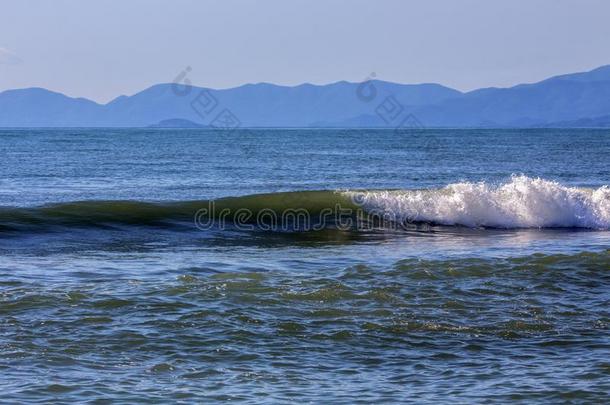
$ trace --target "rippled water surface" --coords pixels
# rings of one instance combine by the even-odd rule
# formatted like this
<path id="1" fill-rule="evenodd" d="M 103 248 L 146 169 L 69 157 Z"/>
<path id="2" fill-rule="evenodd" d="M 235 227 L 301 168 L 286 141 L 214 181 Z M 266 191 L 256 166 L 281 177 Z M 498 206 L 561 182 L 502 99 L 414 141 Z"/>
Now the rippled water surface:
<path id="1" fill-rule="evenodd" d="M 610 237 L 606 222 L 610 207 L 607 186 L 610 182 L 610 131 L 593 130 L 428 130 L 400 136 L 384 130 L 260 130 L 229 133 L 200 130 L 96 130 L 0 130 L 0 397 L 5 403 L 140 402 L 316 402 L 354 403 L 387 402 L 606 402 L 610 392 Z M 408 227 L 341 228 L 335 221 L 317 230 L 248 228 L 231 223 L 202 229 L 195 226 L 192 214 L 213 199 L 262 193 L 269 195 L 219 201 L 234 208 L 293 207 L 302 204 L 311 212 L 340 201 L 345 190 L 365 190 L 381 208 L 404 214 Z M 331 193 L 278 194 L 304 190 L 327 190 Z"/>

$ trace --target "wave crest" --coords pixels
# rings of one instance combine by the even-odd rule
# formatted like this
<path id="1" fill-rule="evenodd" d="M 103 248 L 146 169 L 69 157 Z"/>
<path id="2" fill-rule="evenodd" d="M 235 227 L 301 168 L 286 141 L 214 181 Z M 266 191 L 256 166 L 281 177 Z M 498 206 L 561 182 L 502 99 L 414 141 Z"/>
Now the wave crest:
<path id="1" fill-rule="evenodd" d="M 366 210 L 386 212 L 398 220 L 408 222 L 425 222 L 443 225 L 458 225 L 471 227 L 522 228 L 542 228 L 561 227 L 603 229 L 610 229 L 610 187 L 604 186 L 594 189 L 589 189 L 564 186 L 557 182 L 538 178 L 532 178 L 523 175 L 512 177 L 507 183 L 497 185 L 481 182 L 476 183 L 466 182 L 451 184 L 443 188 L 434 190 L 377 191 L 353 192 L 346 193 Z"/>

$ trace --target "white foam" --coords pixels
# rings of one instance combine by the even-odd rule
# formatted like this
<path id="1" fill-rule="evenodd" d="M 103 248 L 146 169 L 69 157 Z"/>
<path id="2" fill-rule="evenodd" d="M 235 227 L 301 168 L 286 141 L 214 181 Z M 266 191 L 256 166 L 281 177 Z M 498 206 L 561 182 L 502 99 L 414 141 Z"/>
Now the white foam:
<path id="1" fill-rule="evenodd" d="M 451 184 L 441 189 L 429 190 L 349 192 L 350 196 L 367 211 L 380 213 L 400 221 L 413 221 L 430 222 L 446 225 L 459 225 L 472 227 L 524 228 L 569 227 L 601 229 L 610 229 L 610 189 L 607 185 L 596 189 L 587 189 L 563 186 L 558 182 L 524 176 L 513 176 L 510 181 L 503 184 L 495 185 L 483 182 L 475 183 L 467 182 Z"/>

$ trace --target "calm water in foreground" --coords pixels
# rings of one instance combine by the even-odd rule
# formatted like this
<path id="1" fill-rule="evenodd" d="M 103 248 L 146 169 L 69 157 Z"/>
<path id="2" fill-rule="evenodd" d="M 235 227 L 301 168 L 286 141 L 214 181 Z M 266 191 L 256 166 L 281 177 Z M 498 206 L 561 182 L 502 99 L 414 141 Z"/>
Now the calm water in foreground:
<path id="1" fill-rule="evenodd" d="M 610 136 L 609 130 L 428 130 L 399 135 L 385 130 L 265 130 L 245 131 L 72 129 L 68 130 L 0 130 L 0 402 L 190 402 L 197 401 L 351 403 L 411 401 L 416 402 L 606 402 L 610 393 Z M 279 215 L 288 208 L 306 210 L 318 227 L 296 219 L 292 224 Z M 362 211 L 320 220 L 322 211 L 339 206 Z M 226 218 L 194 215 L 211 206 L 230 212 Z M 363 226 L 360 215 L 375 212 L 390 218 Z M 236 215 L 240 208 L 252 214 L 241 224 Z M 265 207 L 271 222 L 254 221 Z"/>

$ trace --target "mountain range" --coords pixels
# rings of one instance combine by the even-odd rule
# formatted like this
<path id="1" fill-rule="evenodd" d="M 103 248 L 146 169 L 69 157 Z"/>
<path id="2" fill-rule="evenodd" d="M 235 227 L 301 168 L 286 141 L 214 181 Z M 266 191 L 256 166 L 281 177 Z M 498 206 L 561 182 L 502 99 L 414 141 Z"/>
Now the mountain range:
<path id="1" fill-rule="evenodd" d="M 0 93 L 0 127 L 164 127 L 166 123 L 189 127 L 211 126 L 225 128 L 240 127 L 386 127 L 409 126 L 442 127 L 606 127 L 610 126 L 610 65 L 587 72 L 556 76 L 533 84 L 522 84 L 508 88 L 487 88 L 463 92 L 438 84 L 400 84 L 377 80 L 355 83 L 343 81 L 325 85 L 304 84 L 292 87 L 261 83 L 220 90 L 169 83 L 155 85 L 131 96 L 120 96 L 105 105 L 83 98 L 72 98 L 59 93 L 40 88 L 8 90 Z"/>

